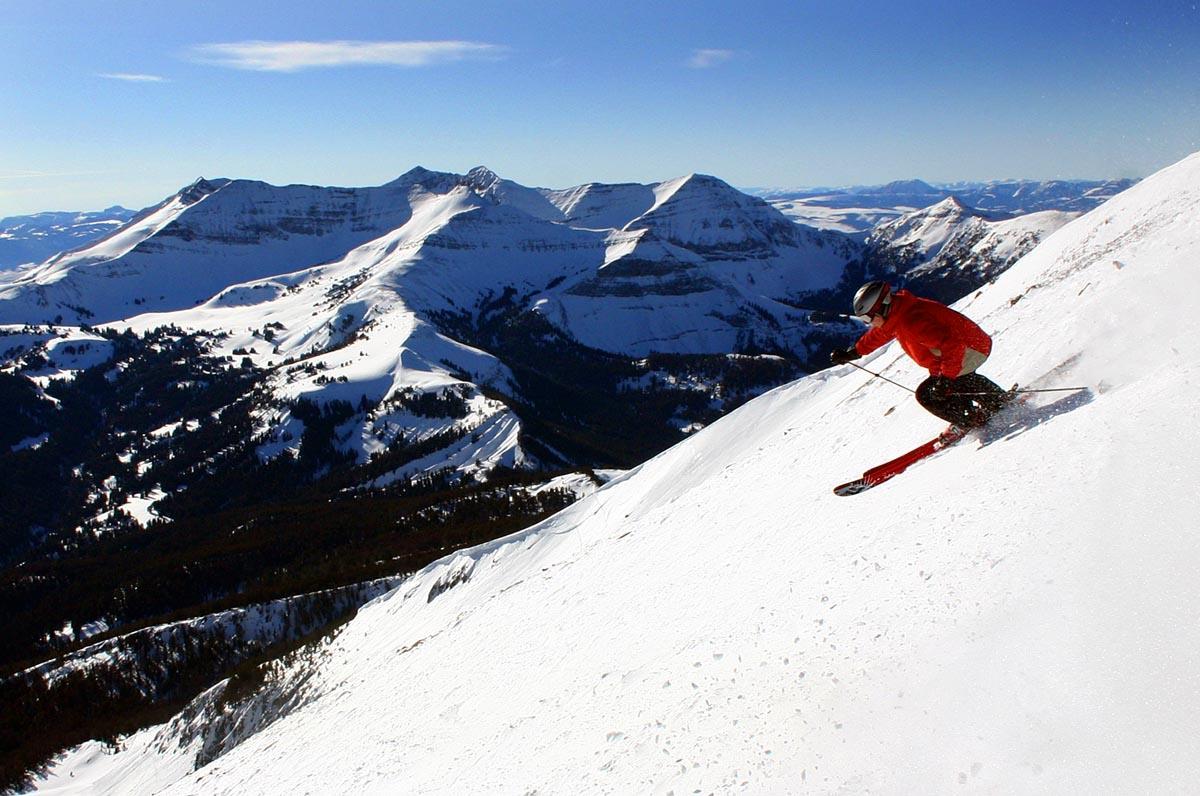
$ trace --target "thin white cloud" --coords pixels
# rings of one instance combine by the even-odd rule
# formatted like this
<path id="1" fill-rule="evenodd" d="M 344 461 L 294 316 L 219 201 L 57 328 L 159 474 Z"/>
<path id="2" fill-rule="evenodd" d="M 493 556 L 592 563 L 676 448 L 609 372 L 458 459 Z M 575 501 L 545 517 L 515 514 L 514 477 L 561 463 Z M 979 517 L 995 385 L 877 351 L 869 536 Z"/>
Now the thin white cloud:
<path id="1" fill-rule="evenodd" d="M 701 69 L 710 68 L 724 63 L 730 60 L 734 57 L 734 51 L 725 49 L 698 49 L 693 51 L 692 55 L 687 64 L 692 68 Z"/>
<path id="2" fill-rule="evenodd" d="M 193 57 L 204 62 L 239 69 L 256 71 L 293 72 L 307 69 L 370 65 L 418 67 L 471 59 L 496 59 L 508 52 L 505 47 L 485 43 L 447 40 L 443 41 L 294 41 L 286 42 L 258 41 L 206 44 L 192 48 Z"/>
<path id="3" fill-rule="evenodd" d="M 130 82 L 166 82 L 166 78 L 156 75 L 132 73 L 101 73 L 97 75 L 102 78 Z"/>

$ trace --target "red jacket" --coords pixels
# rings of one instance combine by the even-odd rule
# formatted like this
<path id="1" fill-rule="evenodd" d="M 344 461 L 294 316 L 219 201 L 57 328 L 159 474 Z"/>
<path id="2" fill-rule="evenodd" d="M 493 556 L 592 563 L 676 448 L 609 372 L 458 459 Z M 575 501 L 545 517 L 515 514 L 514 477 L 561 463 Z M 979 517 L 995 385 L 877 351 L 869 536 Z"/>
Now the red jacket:
<path id="1" fill-rule="evenodd" d="M 895 338 L 908 355 L 935 376 L 957 377 L 961 372 L 966 349 L 971 348 L 985 355 L 991 354 L 992 339 L 970 319 L 938 302 L 918 297 L 905 290 L 898 290 L 893 294 L 887 317 L 882 326 L 870 329 L 856 342 L 855 347 L 860 354 L 867 355 Z"/>

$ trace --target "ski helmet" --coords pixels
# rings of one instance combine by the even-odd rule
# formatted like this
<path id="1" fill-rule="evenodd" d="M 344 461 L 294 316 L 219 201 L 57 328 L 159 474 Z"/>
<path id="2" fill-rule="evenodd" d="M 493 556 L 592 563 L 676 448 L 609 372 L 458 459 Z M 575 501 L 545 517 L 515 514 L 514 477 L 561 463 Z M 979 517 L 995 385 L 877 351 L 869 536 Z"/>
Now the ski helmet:
<path id="1" fill-rule="evenodd" d="M 864 284 L 857 292 L 853 300 L 853 314 L 858 317 L 869 320 L 871 316 L 881 313 L 885 305 L 890 304 L 891 298 L 891 286 L 887 282 L 876 280 Z"/>

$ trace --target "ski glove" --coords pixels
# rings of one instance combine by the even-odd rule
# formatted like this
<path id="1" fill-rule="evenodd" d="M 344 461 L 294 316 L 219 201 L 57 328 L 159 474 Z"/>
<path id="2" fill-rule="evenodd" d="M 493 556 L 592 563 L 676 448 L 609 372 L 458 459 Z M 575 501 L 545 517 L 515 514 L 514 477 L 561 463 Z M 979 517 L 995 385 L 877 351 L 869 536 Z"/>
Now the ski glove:
<path id="1" fill-rule="evenodd" d="M 845 364 L 862 356 L 857 350 L 856 346 L 850 346 L 844 349 L 834 349 L 830 355 L 831 362 L 835 365 Z"/>

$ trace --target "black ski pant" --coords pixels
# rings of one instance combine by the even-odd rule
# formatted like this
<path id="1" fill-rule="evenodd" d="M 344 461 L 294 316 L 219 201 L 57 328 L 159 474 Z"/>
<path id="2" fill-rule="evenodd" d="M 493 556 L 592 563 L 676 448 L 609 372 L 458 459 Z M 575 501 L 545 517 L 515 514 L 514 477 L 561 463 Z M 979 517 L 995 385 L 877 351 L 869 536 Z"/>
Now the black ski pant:
<path id="1" fill-rule="evenodd" d="M 1009 394 L 989 379 L 976 373 L 968 373 L 955 378 L 932 376 L 920 384 L 916 391 L 916 400 L 928 411 L 952 424 L 967 428 L 973 428 L 983 425 L 1009 401 Z"/>

